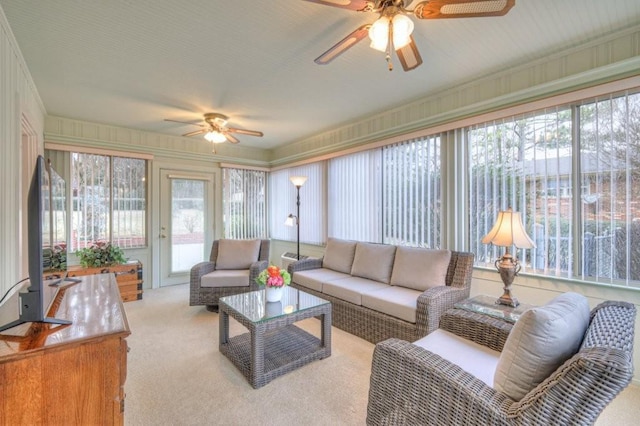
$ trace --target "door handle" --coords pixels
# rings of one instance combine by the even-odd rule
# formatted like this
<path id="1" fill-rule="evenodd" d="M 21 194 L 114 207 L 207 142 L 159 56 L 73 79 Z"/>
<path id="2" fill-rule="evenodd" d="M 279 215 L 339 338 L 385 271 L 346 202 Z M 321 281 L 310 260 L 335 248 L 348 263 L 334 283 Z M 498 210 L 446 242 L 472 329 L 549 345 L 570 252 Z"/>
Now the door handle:
<path id="1" fill-rule="evenodd" d="M 161 233 L 160 236 L 160 238 L 167 238 L 165 234 Z"/>

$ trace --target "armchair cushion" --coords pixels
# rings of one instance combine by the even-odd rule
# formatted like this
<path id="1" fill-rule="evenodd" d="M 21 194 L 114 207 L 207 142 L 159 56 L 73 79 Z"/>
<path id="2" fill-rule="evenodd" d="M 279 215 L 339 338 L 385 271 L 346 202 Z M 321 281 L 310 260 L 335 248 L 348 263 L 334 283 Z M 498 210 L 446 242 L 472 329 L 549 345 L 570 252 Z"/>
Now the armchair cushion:
<path id="1" fill-rule="evenodd" d="M 398 247 L 396 251 L 390 283 L 391 285 L 409 288 L 416 290 L 423 291 L 436 286 L 442 286 L 446 284 L 446 276 L 451 257 L 451 250 L 439 250 L 411 247 Z"/>
<path id="2" fill-rule="evenodd" d="M 355 254 L 353 264 L 351 271 L 351 275 L 369 279 L 383 283 L 389 284 L 390 278 L 395 256 L 396 246 L 381 244 L 364 243 L 358 242 L 356 246 Z"/>
<path id="3" fill-rule="evenodd" d="M 487 347 L 461 337 L 442 329 L 437 330 L 413 343 L 431 352 L 456 365 L 481 380 L 489 386 L 493 386 L 494 375 L 500 356 L 500 352 L 491 349 Z"/>
<path id="4" fill-rule="evenodd" d="M 221 239 L 219 242 L 218 255 L 216 261 L 216 270 L 232 270 L 249 269 L 252 263 L 257 262 L 260 251 L 261 240 L 243 240 Z"/>
<path id="5" fill-rule="evenodd" d="M 240 287 L 244 286 L 246 287 L 250 286 L 249 279 L 250 272 L 247 268 L 242 270 L 217 270 L 203 275 L 201 279 L 201 287 L 207 288 L 220 287 Z"/>
<path id="6" fill-rule="evenodd" d="M 355 253 L 356 247 L 356 242 L 341 240 L 333 238 L 328 238 L 322 265 L 322 267 L 347 274 L 350 274 Z"/>
<path id="7" fill-rule="evenodd" d="M 494 382 L 495 389 L 504 393 L 514 400 L 519 401 L 531 390 L 549 376 L 566 360 L 577 352 L 589 324 L 590 312 L 587 299 L 579 294 L 570 292 L 559 295 L 546 305 L 530 309 L 524 313 L 516 323 L 505 344 L 495 373 Z"/>

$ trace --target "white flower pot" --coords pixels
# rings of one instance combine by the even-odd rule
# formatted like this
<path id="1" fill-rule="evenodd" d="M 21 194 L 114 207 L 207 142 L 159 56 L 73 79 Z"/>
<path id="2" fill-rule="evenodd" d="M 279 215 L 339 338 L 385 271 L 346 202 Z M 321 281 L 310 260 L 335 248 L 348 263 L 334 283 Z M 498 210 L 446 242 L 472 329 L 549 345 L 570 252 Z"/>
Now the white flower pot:
<path id="1" fill-rule="evenodd" d="M 266 287 L 266 298 L 267 302 L 279 302 L 282 298 L 284 291 L 284 286 L 280 287 Z"/>

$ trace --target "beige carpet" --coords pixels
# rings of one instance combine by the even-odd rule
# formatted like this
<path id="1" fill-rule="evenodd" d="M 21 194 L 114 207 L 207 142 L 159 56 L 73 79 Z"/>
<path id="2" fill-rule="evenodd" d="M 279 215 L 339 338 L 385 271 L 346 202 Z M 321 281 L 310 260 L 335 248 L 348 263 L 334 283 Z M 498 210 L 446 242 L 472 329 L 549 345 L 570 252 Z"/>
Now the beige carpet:
<path id="1" fill-rule="evenodd" d="M 188 285 L 181 285 L 155 290 L 145 290 L 144 300 L 125 303 L 125 307 L 132 333 L 129 339 L 128 374 L 126 383 L 125 420 L 126 425 L 365 425 L 368 386 L 373 345 L 361 339 L 335 328 L 332 329 L 332 356 L 326 359 L 314 362 L 273 381 L 262 388 L 254 390 L 234 366 L 218 352 L 218 314 L 207 312 L 204 307 L 188 307 Z M 630 386 L 604 412 L 596 424 L 600 426 L 637 424 L 640 417 L 640 387 Z M 308 330 L 319 332 L 319 322 L 314 318 L 297 324 Z M 231 334 L 242 332 L 243 327 L 231 320 Z"/>

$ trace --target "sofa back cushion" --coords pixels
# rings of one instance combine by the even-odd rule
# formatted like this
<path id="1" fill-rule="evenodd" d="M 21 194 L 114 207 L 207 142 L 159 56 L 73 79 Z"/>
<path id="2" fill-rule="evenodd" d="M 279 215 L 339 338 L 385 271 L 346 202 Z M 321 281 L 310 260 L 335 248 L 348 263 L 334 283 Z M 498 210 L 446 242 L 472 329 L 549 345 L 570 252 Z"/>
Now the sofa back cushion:
<path id="1" fill-rule="evenodd" d="M 216 269 L 221 270 L 232 270 L 249 269 L 252 263 L 256 262 L 259 256 L 261 241 L 257 239 L 255 240 L 242 240 L 222 239 L 218 241 L 218 255 L 216 261 Z"/>
<path id="2" fill-rule="evenodd" d="M 439 250 L 411 247 L 397 247 L 390 284 L 392 285 L 410 288 L 415 290 L 424 291 L 433 287 L 446 285 L 446 277 L 451 257 L 451 250 Z"/>
<path id="3" fill-rule="evenodd" d="M 554 299 L 546 305 L 525 311 L 514 326 L 503 348 L 494 378 L 494 388 L 504 393 L 515 401 L 519 401 L 530 391 L 549 376 L 565 361 L 577 352 L 583 339 L 589 323 L 590 311 L 586 297 L 576 293 L 564 293 Z"/>
<path id="4" fill-rule="evenodd" d="M 353 262 L 356 248 L 356 242 L 343 240 L 332 238 L 328 238 L 322 265 L 325 268 L 348 274 L 351 272 Z"/>
<path id="5" fill-rule="evenodd" d="M 396 246 L 390 245 L 357 242 L 351 275 L 369 279 L 384 283 L 389 284 L 392 269 L 396 250 Z"/>

